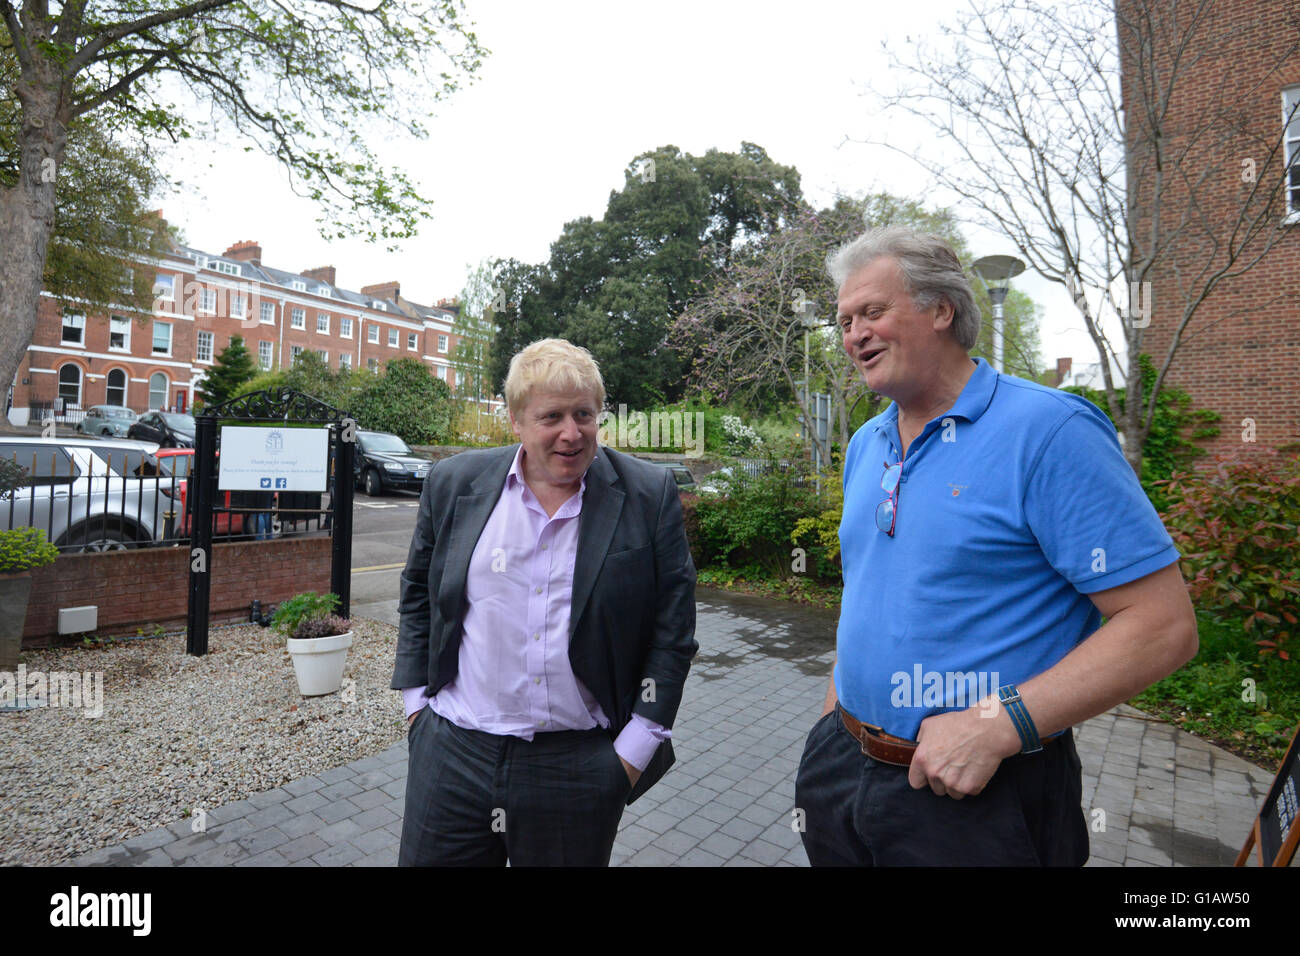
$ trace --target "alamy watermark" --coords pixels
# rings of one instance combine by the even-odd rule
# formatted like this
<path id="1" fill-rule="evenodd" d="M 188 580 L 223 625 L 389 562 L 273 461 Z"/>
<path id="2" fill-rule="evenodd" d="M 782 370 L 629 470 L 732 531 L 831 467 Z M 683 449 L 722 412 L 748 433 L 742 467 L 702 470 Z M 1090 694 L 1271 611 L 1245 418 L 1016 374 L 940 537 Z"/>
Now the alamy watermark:
<path id="1" fill-rule="evenodd" d="M 82 709 L 84 717 L 97 718 L 103 714 L 103 672 L 60 672 L 28 671 L 25 664 L 19 664 L 15 672 L 0 671 L 0 705 L 10 706 L 38 702 L 46 706 Z"/>
<path id="2" fill-rule="evenodd" d="M 626 404 L 619 404 L 617 414 L 610 410 L 603 411 L 598 418 L 598 440 L 600 444 L 617 448 L 647 448 L 682 449 L 686 458 L 702 457 L 704 450 L 704 412 L 693 413 L 677 411 L 629 412 Z"/>

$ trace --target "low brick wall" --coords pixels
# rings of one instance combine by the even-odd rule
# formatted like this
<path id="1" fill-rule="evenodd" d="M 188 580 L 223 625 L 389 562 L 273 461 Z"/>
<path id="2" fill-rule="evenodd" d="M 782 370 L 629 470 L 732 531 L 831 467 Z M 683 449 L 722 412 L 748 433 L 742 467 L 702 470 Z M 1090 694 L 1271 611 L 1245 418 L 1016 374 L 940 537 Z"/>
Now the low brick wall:
<path id="1" fill-rule="evenodd" d="M 58 641 L 58 609 L 96 604 L 98 608 L 98 634 L 107 635 L 130 633 L 144 625 L 160 624 L 169 630 L 187 621 L 189 549 L 184 546 L 62 556 L 52 565 L 33 571 L 32 589 L 24 629 L 23 646 L 50 646 Z M 331 538 L 324 536 L 261 541 L 217 543 L 213 550 L 209 621 L 214 624 L 246 619 L 252 599 L 271 605 L 303 591 L 328 592 L 330 584 Z"/>

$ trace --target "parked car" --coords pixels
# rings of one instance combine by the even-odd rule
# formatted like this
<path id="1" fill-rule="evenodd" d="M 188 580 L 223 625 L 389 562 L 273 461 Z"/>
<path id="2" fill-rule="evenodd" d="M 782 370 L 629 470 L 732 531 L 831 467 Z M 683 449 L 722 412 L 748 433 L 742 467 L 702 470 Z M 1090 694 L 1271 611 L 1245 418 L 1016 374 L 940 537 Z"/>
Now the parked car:
<path id="1" fill-rule="evenodd" d="M 146 413 L 130 426 L 127 433 L 128 438 L 150 441 L 162 447 L 194 448 L 196 427 L 193 415 L 158 411 L 152 411 Z"/>
<path id="2" fill-rule="evenodd" d="M 82 420 L 77 423 L 76 430 L 79 434 L 87 434 L 108 437 L 122 437 L 127 435 L 130 427 L 138 418 L 135 412 L 126 407 L 113 405 L 96 405 L 87 410 Z"/>
<path id="3" fill-rule="evenodd" d="M 354 464 L 354 473 L 357 486 L 363 488 L 366 494 L 373 497 L 395 488 L 418 491 L 432 466 L 431 459 L 413 452 L 400 437 L 389 433 L 370 431 L 357 431 L 358 440 Z"/>
<path id="4" fill-rule="evenodd" d="M 161 448 L 153 455 L 164 478 L 162 485 L 165 494 L 170 486 L 175 488 L 179 504 L 180 519 L 176 524 L 176 535 L 187 539 L 191 535 L 192 503 L 189 498 L 189 480 L 193 467 L 195 452 L 193 448 Z M 251 536 L 254 532 L 254 514 L 247 512 L 232 512 L 232 491 L 219 492 L 213 513 L 213 537 Z M 237 499 L 233 501 L 233 507 L 242 507 L 242 501 Z"/>
<path id="5" fill-rule="evenodd" d="M 678 488 L 679 493 L 695 493 L 699 489 L 696 480 L 691 472 L 684 464 L 675 462 L 657 462 L 671 471 Z"/>
<path id="6" fill-rule="evenodd" d="M 17 462 L 27 473 L 27 482 L 0 503 L 0 530 L 31 526 L 45 531 L 49 541 L 64 551 L 98 551 L 119 550 L 149 544 L 162 537 L 172 503 L 150 463 L 153 446 L 131 441 L 107 439 L 0 436 L 0 456 Z"/>

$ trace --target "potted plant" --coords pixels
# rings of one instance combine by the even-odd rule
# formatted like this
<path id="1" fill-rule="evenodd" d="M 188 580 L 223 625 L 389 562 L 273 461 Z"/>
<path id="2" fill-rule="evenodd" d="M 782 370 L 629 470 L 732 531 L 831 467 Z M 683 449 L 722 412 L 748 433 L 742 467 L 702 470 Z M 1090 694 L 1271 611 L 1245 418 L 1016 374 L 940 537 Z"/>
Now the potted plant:
<path id="1" fill-rule="evenodd" d="M 27 527 L 0 531 L 0 670 L 15 670 L 18 664 L 31 587 L 31 569 L 52 564 L 58 556 L 58 549 L 48 542 L 43 530 Z M 26 470 L 13 461 L 0 459 L 0 502 L 24 484 Z"/>
<path id="2" fill-rule="evenodd" d="M 300 692 L 305 696 L 317 696 L 335 693 L 340 689 L 348 651 L 353 641 L 350 621 L 334 614 L 340 598 L 332 593 L 303 592 L 281 603 L 272 617 L 270 626 L 287 638 L 287 648 L 292 658 Z"/>

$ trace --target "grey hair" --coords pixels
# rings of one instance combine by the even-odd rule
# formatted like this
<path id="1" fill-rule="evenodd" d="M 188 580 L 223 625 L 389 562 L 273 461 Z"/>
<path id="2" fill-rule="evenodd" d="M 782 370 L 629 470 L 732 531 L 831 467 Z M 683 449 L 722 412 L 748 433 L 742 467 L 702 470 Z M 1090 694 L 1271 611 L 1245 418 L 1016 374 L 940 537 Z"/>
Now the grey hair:
<path id="1" fill-rule="evenodd" d="M 952 330 L 957 343 L 968 351 L 975 346 L 982 319 L 969 281 L 952 247 L 940 236 L 920 233 L 902 226 L 878 227 L 845 244 L 827 256 L 826 267 L 838 290 L 850 277 L 878 258 L 891 257 L 897 261 L 905 291 L 919 309 L 929 309 L 943 299 L 953 307 Z"/>

